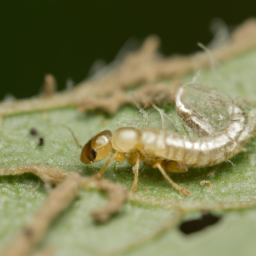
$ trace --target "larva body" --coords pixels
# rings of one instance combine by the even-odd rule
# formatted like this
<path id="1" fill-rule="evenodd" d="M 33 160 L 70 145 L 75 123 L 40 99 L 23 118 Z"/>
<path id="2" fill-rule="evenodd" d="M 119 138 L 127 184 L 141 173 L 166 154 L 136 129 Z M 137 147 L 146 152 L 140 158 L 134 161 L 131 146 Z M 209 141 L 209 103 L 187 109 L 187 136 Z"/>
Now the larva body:
<path id="1" fill-rule="evenodd" d="M 189 84 L 190 88 L 212 94 L 216 93 L 214 100 L 226 111 L 226 119 L 220 129 L 218 129 L 203 119 L 199 113 L 188 108 L 184 102 L 187 102 L 183 98 L 186 85 L 180 88 L 176 95 L 176 108 L 179 115 L 187 126 L 191 127 L 200 137 L 194 137 L 184 136 L 170 131 L 147 128 L 139 130 L 133 127 L 123 127 L 116 130 L 113 134 L 107 130 L 100 133 L 92 138 L 83 148 L 81 156 L 81 161 L 87 164 L 98 161 L 110 155 L 112 155 L 99 172 L 99 177 L 103 174 L 111 162 L 115 159 L 121 163 L 125 158 L 133 165 L 134 181 L 132 191 L 136 191 L 137 187 L 139 171 L 139 163 L 141 159 L 145 164 L 154 168 L 158 168 L 166 180 L 184 196 L 192 193 L 173 182 L 166 172 L 175 172 L 180 173 L 188 171 L 187 167 L 202 167 L 216 165 L 221 163 L 231 158 L 238 153 L 244 150 L 243 146 L 253 135 L 256 128 L 256 109 L 246 113 L 227 96 L 210 89 L 194 84 Z M 212 112 L 211 105 L 208 106 Z M 192 103 L 197 105 L 197 101 Z M 113 155 L 112 148 L 115 152 Z"/>

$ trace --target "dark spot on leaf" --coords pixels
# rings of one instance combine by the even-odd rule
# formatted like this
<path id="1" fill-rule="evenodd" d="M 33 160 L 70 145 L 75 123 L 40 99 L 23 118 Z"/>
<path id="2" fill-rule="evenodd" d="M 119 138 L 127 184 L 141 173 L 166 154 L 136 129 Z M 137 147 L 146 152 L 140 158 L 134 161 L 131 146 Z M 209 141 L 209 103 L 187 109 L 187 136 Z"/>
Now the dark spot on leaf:
<path id="1" fill-rule="evenodd" d="M 200 231 L 201 230 L 209 226 L 216 224 L 221 218 L 221 216 L 210 214 L 212 213 L 203 213 L 201 217 L 200 218 L 186 221 L 180 224 L 179 228 L 183 233 L 188 235 L 189 234 Z"/>
<path id="2" fill-rule="evenodd" d="M 40 137 L 39 140 L 38 145 L 41 146 L 44 144 L 44 138 Z"/>
<path id="3" fill-rule="evenodd" d="M 30 130 L 30 134 L 35 136 L 39 133 L 38 132 L 35 128 L 31 128 Z"/>

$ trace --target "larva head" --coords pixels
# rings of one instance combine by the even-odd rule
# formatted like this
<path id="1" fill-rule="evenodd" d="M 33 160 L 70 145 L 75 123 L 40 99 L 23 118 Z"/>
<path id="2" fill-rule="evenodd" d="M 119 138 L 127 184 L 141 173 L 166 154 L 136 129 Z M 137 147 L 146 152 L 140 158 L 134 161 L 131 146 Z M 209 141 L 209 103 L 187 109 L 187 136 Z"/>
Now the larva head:
<path id="1" fill-rule="evenodd" d="M 112 136 L 111 143 L 112 141 L 112 146 L 116 151 L 126 153 L 131 153 L 137 151 L 140 144 L 140 131 L 132 127 L 123 127 L 125 128 L 120 128 L 115 131 Z"/>
<path id="2" fill-rule="evenodd" d="M 109 130 L 105 130 L 95 136 L 86 143 L 82 150 L 81 155 L 81 161 L 86 164 L 89 164 L 103 159 L 108 156 L 112 152 L 112 148 L 111 141 L 112 134 Z"/>

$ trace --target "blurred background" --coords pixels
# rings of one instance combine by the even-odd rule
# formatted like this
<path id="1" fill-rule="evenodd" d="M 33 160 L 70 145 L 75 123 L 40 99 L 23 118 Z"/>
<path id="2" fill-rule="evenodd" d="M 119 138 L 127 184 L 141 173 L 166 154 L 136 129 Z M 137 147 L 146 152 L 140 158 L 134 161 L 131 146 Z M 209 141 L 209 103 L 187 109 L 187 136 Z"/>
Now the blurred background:
<path id="1" fill-rule="evenodd" d="M 75 84 L 87 77 L 95 60 L 100 60 L 107 63 L 113 60 L 121 48 L 128 40 L 136 39 L 139 45 L 149 34 L 157 34 L 162 40 L 160 51 L 168 56 L 174 53 L 187 54 L 198 50 L 197 41 L 207 45 L 212 39 L 210 25 L 213 20 L 219 18 L 231 29 L 250 17 L 255 16 L 256 4 L 248 1 L 222 1 L 222 6 L 214 1 L 152 1 L 148 0 L 132 1 L 106 1 L 102 0 L 86 1 L 74 1 L 35 0 L 25 1 L 15 0 L 13 1 L 3 1 L 0 5 L 0 18 L 1 38 L 0 42 L 1 58 L 0 100 L 9 94 L 19 98 L 29 97 L 39 93 L 45 74 L 51 73 L 56 77 L 59 90 L 64 89 L 68 80 L 71 85 L 73 80 Z"/>

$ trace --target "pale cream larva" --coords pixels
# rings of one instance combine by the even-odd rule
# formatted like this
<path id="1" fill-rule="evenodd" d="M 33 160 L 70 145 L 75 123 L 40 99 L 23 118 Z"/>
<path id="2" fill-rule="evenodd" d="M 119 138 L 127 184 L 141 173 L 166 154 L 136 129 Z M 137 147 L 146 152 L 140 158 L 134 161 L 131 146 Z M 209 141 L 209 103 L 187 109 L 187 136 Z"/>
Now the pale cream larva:
<path id="1" fill-rule="evenodd" d="M 176 97 L 176 108 L 178 113 L 186 125 L 190 126 L 193 130 L 199 134 L 197 138 L 185 136 L 173 132 L 148 128 L 139 130 L 132 127 L 125 127 L 117 129 L 112 135 L 110 131 L 104 131 L 94 137 L 84 146 L 81 156 L 81 161 L 87 164 L 100 160 L 111 154 L 111 156 L 100 171 L 98 175 L 102 175 L 110 163 L 115 159 L 121 163 L 125 158 L 133 165 L 134 179 L 132 190 L 136 192 L 137 188 L 139 169 L 139 161 L 142 160 L 145 164 L 154 168 L 158 168 L 166 180 L 183 195 L 191 194 L 191 192 L 180 186 L 171 179 L 166 172 L 174 172 L 179 173 L 186 172 L 188 167 L 200 167 L 216 165 L 231 158 L 236 154 L 243 150 L 243 145 L 253 136 L 256 126 L 256 109 L 252 110 L 248 113 L 244 112 L 241 108 L 228 98 L 223 104 L 228 112 L 228 120 L 227 125 L 224 130 L 219 131 L 200 118 L 197 113 L 188 108 L 183 104 L 182 97 L 184 90 L 186 86 L 193 86 L 199 90 L 200 86 L 194 84 L 181 87 L 178 91 Z M 112 147 L 116 151 L 112 154 Z M 102 140 L 99 138 L 103 136 Z"/>

